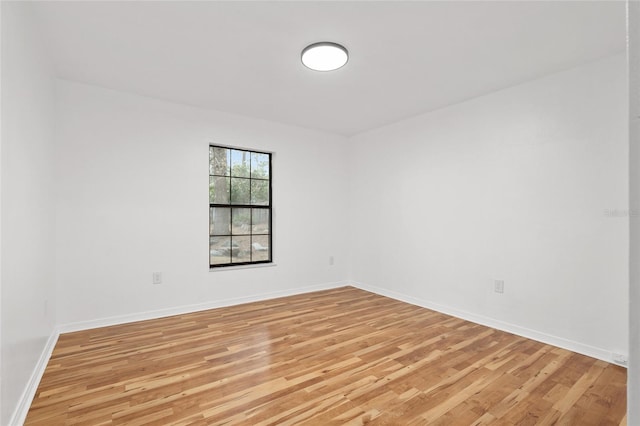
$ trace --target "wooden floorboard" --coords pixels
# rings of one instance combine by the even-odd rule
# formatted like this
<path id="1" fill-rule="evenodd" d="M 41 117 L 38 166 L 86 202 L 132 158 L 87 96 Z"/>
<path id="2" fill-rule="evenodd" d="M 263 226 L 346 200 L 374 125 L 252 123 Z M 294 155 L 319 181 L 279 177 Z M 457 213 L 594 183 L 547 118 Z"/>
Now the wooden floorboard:
<path id="1" fill-rule="evenodd" d="M 61 335 L 56 345 L 26 419 L 26 425 L 360 425 L 626 425 L 626 370 L 622 367 L 350 287 L 331 290 Z"/>

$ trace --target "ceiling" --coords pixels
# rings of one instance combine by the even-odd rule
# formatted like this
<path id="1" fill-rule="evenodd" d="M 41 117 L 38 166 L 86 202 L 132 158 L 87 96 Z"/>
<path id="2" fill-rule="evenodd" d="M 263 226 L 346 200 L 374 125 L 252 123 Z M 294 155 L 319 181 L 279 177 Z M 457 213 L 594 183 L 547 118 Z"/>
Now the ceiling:
<path id="1" fill-rule="evenodd" d="M 625 1 L 515 1 L 493 2 L 310 1 L 206 2 L 163 1 L 159 2 L 50 2 L 33 3 L 59 77 L 180 103 L 300 126 L 349 136 L 625 50 Z M 349 64 L 334 72 L 314 72 L 301 65 L 300 52 L 307 44 L 320 41 L 341 42 L 350 52 Z"/>

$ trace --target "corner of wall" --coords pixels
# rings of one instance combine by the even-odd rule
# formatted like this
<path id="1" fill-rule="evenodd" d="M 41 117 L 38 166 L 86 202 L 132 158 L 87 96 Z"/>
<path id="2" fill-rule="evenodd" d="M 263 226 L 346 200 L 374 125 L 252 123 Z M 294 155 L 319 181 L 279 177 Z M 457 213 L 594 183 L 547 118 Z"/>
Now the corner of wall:
<path id="1" fill-rule="evenodd" d="M 60 333 L 56 327 L 48 339 L 29 379 L 20 397 L 17 405 L 9 421 L 9 425 L 13 426 L 22 425 L 25 420 L 32 402 L 49 360 L 51 357 Z"/>

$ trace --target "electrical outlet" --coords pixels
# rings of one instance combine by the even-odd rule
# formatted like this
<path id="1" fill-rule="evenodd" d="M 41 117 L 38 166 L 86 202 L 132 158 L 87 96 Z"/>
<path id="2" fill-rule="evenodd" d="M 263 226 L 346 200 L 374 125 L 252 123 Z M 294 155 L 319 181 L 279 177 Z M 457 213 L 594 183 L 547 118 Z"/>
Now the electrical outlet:
<path id="1" fill-rule="evenodd" d="M 154 285 L 163 283 L 162 282 L 162 273 L 160 272 L 153 272 L 152 281 Z"/>
<path id="2" fill-rule="evenodd" d="M 504 293 L 504 281 L 502 280 L 495 280 L 494 283 L 494 292 L 496 293 L 500 293 L 500 294 Z"/>
<path id="3" fill-rule="evenodd" d="M 626 366 L 628 365 L 628 357 L 625 355 L 617 353 L 612 353 L 612 358 L 613 362 L 619 365 Z"/>
<path id="4" fill-rule="evenodd" d="M 334 256 L 329 256 L 329 264 L 330 266 L 334 265 Z"/>

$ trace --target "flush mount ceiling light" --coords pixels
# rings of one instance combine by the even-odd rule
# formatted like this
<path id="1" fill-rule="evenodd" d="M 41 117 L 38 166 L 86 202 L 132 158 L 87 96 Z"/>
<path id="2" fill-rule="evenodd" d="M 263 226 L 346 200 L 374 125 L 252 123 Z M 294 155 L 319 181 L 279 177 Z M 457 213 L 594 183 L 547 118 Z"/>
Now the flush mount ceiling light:
<path id="1" fill-rule="evenodd" d="M 348 53 L 345 47 L 339 44 L 331 42 L 320 42 L 309 45 L 302 51 L 301 58 L 303 64 L 310 69 L 318 71 L 331 71 L 340 68 L 346 64 L 348 60 Z"/>

